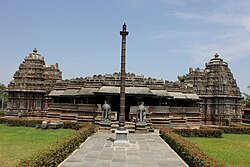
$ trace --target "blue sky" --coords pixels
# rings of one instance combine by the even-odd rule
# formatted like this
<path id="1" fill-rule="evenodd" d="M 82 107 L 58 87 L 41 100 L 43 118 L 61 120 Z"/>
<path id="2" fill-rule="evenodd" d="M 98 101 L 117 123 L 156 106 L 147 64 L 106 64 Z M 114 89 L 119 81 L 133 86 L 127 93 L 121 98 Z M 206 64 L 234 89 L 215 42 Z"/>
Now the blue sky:
<path id="1" fill-rule="evenodd" d="M 250 93 L 247 87 L 250 83 L 249 67 L 250 63 L 250 1 L 246 0 L 156 0 L 77 0 L 45 0 L 41 1 L 27 0 L 0 0 L 0 83 L 8 84 L 19 65 L 28 54 L 36 47 L 45 58 L 46 64 L 53 64 L 58 62 L 64 79 L 69 79 L 77 77 L 83 77 L 120 71 L 120 57 L 121 37 L 119 33 L 125 21 L 129 32 L 127 39 L 127 71 L 142 74 L 147 77 L 176 81 L 177 75 L 187 74 L 189 67 L 198 68 L 203 68 L 216 52 L 227 62 L 242 92 Z"/>

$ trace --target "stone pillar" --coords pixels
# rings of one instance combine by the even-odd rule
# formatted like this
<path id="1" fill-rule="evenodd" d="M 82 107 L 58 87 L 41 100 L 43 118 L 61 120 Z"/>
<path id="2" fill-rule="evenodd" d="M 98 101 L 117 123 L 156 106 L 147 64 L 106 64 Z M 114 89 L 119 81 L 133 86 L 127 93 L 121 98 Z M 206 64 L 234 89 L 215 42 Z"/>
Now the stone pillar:
<path id="1" fill-rule="evenodd" d="M 125 125 L 125 84 L 126 74 L 125 70 L 126 60 L 126 37 L 128 34 L 128 32 L 126 30 L 126 24 L 124 23 L 122 31 L 120 31 L 120 35 L 122 35 L 122 41 L 121 58 L 121 75 L 120 92 L 120 107 L 119 122 L 119 126 L 116 132 L 116 142 L 128 142 L 127 136 L 128 130 L 126 130 Z"/>
<path id="2" fill-rule="evenodd" d="M 128 34 L 128 32 L 126 30 L 126 24 L 124 23 L 122 32 L 121 30 L 120 33 L 121 36 L 122 34 L 122 41 L 121 58 L 121 75 L 120 92 L 120 106 L 119 123 L 119 130 L 126 130 L 125 127 L 125 87 L 126 71 L 125 73 L 126 65 L 126 37 Z"/>

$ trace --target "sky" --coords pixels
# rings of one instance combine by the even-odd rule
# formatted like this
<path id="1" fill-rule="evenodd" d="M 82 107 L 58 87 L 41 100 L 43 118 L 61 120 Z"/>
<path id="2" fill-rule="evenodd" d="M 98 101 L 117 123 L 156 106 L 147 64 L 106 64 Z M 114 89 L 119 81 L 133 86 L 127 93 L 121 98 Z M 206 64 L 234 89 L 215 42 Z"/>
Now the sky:
<path id="1" fill-rule="evenodd" d="M 28 54 L 32 52 L 33 48 L 37 48 L 38 52 L 43 55 L 47 64 L 59 63 L 59 67 L 63 74 L 63 79 L 92 76 L 100 74 L 120 72 L 121 38 L 119 33 L 125 21 L 129 32 L 127 38 L 126 71 L 149 77 L 173 81 L 177 81 L 177 76 L 187 74 L 189 67 L 196 68 L 204 68 L 206 63 L 218 53 L 223 60 L 229 63 L 229 67 L 233 73 L 239 87 L 242 92 L 250 94 L 250 90 L 246 87 L 250 85 L 249 67 L 250 63 L 250 0 L 244 0 L 122 0 L 45 0 L 41 1 L 27 0 L 0 0 L 0 83 L 7 85 L 13 78 L 13 74 L 17 71 L 20 64 Z"/>

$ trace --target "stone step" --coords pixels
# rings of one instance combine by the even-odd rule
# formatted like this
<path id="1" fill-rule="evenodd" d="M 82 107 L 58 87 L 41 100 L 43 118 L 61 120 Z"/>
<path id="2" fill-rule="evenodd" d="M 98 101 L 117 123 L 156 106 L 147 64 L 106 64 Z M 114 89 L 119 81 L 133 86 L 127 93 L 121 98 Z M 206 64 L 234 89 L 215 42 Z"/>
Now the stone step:
<path id="1" fill-rule="evenodd" d="M 135 133 L 148 133 L 149 132 L 148 129 L 137 129 L 136 128 Z"/>
<path id="2" fill-rule="evenodd" d="M 126 129 L 130 132 L 128 133 L 135 133 L 135 129 Z M 116 128 L 111 128 L 111 132 L 114 133 L 116 133 L 114 132 L 118 129 Z"/>

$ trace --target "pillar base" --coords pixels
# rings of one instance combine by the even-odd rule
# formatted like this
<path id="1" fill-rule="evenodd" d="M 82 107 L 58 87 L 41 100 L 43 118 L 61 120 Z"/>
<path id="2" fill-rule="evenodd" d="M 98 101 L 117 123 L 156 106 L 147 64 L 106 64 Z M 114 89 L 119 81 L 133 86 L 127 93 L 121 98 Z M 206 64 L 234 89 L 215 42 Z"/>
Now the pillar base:
<path id="1" fill-rule="evenodd" d="M 129 143 L 127 136 L 127 134 L 130 132 L 127 130 L 117 130 L 115 131 L 116 135 L 116 141 L 115 139 L 114 143 Z"/>

